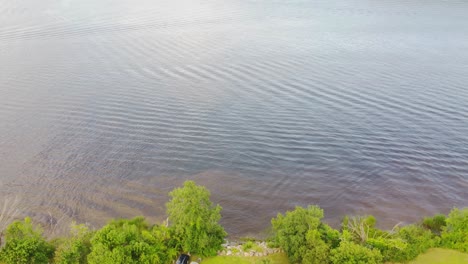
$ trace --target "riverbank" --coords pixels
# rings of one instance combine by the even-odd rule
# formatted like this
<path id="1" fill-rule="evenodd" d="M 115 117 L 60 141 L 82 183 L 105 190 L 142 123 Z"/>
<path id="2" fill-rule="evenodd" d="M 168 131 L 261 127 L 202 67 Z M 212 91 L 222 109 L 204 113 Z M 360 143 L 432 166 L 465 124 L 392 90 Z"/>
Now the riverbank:
<path id="1" fill-rule="evenodd" d="M 408 264 L 464 264 L 468 263 L 468 254 L 459 252 L 454 250 L 445 249 L 437 248 L 433 248 L 424 253 L 418 256 L 415 260 L 408 262 Z M 239 256 L 219 256 L 207 258 L 199 262 L 201 264 L 261 264 L 265 263 L 274 264 L 290 264 L 287 257 L 284 253 L 275 253 L 268 256 L 261 257 Z M 388 264 L 400 264 L 398 263 L 385 263 Z"/>
<path id="2" fill-rule="evenodd" d="M 0 250 L 0 262 L 9 263 L 88 263 L 92 264 L 113 263 L 172 263 L 180 253 L 190 253 L 196 261 L 223 261 L 241 263 L 281 263 L 286 257 L 289 263 L 322 263 L 331 264 L 354 263 L 380 264 L 385 263 L 407 263 L 416 259 L 427 252 L 439 256 L 453 256 L 454 261 L 463 260 L 465 255 L 455 255 L 444 249 L 452 249 L 464 254 L 468 253 L 468 208 L 460 209 L 454 207 L 448 215 L 441 214 L 425 218 L 413 224 L 402 226 L 398 225 L 390 230 L 379 229 L 376 225 L 377 219 L 371 215 L 361 216 L 344 216 L 340 228 L 334 228 L 323 221 L 325 211 L 318 206 L 299 207 L 271 219 L 271 232 L 266 240 L 244 239 L 240 241 L 227 241 L 228 234 L 220 223 L 222 207 L 210 201 L 210 191 L 192 181 L 186 181 L 182 186 L 169 192 L 170 201 L 166 204 L 167 220 L 159 223 L 150 223 L 143 217 L 136 217 L 132 219 L 115 219 L 97 230 L 90 228 L 84 224 L 72 224 L 68 236 L 51 239 L 46 238 L 41 228 L 30 218 L 10 223 L 0 234 L 4 244 Z M 430 248 L 445 248 L 435 252 Z"/>

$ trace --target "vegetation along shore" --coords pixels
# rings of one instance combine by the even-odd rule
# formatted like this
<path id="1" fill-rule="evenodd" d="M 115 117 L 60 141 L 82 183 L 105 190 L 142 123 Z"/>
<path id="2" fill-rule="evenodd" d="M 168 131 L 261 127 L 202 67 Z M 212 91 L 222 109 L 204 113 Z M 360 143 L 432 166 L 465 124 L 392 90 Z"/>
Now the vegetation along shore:
<path id="1" fill-rule="evenodd" d="M 376 227 L 376 219 L 372 216 L 344 216 L 340 229 L 335 229 L 323 222 L 324 212 L 319 206 L 297 207 L 271 220 L 272 227 L 270 237 L 265 241 L 257 241 L 253 239 L 245 239 L 239 242 L 226 241 L 227 234 L 220 223 L 222 206 L 213 204 L 210 198 L 210 193 L 205 187 L 196 185 L 193 181 L 186 181 L 182 187 L 174 189 L 169 195 L 171 199 L 166 205 L 167 221 L 156 224 L 147 223 L 143 216 L 130 219 L 115 219 L 100 229 L 94 230 L 83 224 L 72 224 L 69 236 L 48 240 L 44 237 L 40 226 L 35 225 L 30 218 L 14 221 L 1 231 L 0 263 L 97 263 L 101 264 L 130 263 L 174 263 L 178 255 L 182 253 L 190 254 L 193 262 L 214 263 L 338 263 L 468 263 L 468 208 L 462 209 L 455 208 L 447 215 L 437 215 L 423 219 L 417 223 L 405 226 L 397 225 L 391 230 L 381 230 Z M 1 218 L 7 217 L 3 211 Z"/>

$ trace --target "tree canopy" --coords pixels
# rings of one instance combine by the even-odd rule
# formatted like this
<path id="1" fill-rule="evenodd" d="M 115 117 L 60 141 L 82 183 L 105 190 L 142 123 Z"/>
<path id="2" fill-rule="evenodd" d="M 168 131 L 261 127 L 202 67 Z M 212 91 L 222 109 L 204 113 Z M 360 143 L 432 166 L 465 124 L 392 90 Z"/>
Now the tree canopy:
<path id="1" fill-rule="evenodd" d="M 7 227 L 5 237 L 6 239 L 6 243 L 1 252 L 0 260 L 9 263 L 23 264 L 46 263 L 52 258 L 55 249 L 48 243 L 42 235 L 42 229 L 33 226 L 30 218 L 25 218 L 24 221 L 15 221 Z"/>
<path id="2" fill-rule="evenodd" d="M 174 189 L 169 195 L 172 199 L 166 204 L 170 228 L 177 245 L 182 251 L 205 256 L 210 256 L 214 255 L 220 250 L 226 234 L 223 228 L 219 223 L 221 216 L 221 206 L 213 204 L 210 199 L 210 193 L 205 187 L 196 185 L 194 181 L 186 181 L 182 187 Z"/>
<path id="3" fill-rule="evenodd" d="M 113 221 L 95 233 L 91 241 L 91 252 L 88 256 L 87 261 L 91 264 L 124 264 L 139 263 L 152 264 L 167 263 L 176 255 L 174 250 L 169 250 L 166 245 L 169 237 L 169 231 L 162 226 L 156 226 L 149 228 L 143 217 L 138 217 L 131 220 L 117 220 Z"/>
<path id="4" fill-rule="evenodd" d="M 324 215 L 323 210 L 317 206 L 309 206 L 308 208 L 296 207 L 295 210 L 286 212 L 286 215 L 278 214 L 277 218 L 272 219 L 272 225 L 275 232 L 275 243 L 283 249 L 293 263 L 327 263 L 330 247 L 334 240 L 338 238 L 338 232 L 333 230 L 321 222 Z"/>
<path id="5" fill-rule="evenodd" d="M 13 222 L 4 230 L 0 230 L 0 235 L 4 234 L 4 244 L 0 246 L 0 263 L 11 264 L 40 264 L 45 263 L 82 264 L 118 264 L 129 263 L 166 264 L 173 263 L 179 253 L 187 253 L 200 256 L 212 256 L 221 250 L 226 233 L 219 223 L 221 216 L 221 207 L 210 200 L 210 192 L 204 187 L 196 185 L 193 181 L 186 181 L 182 187 L 175 189 L 169 194 L 171 198 L 167 205 L 168 223 L 149 225 L 143 217 L 137 217 L 129 220 L 125 219 L 111 220 L 108 224 L 96 231 L 90 231 L 86 225 L 72 224 L 70 235 L 64 238 L 57 238 L 51 241 L 46 240 L 40 227 L 33 225 L 30 218 Z M 378 229 L 376 217 L 370 216 L 345 216 L 340 229 L 335 229 L 323 222 L 324 212 L 319 206 L 309 206 L 307 208 L 299 207 L 271 219 L 273 234 L 268 245 L 282 248 L 291 263 L 316 264 L 333 264 L 344 263 L 355 264 L 408 262 L 431 248 L 443 247 L 468 253 L 468 208 L 460 209 L 454 208 L 448 216 L 441 215 L 425 218 L 420 222 L 402 227 L 397 225 L 391 230 Z M 247 241 L 242 247 L 245 252 L 256 244 Z"/>

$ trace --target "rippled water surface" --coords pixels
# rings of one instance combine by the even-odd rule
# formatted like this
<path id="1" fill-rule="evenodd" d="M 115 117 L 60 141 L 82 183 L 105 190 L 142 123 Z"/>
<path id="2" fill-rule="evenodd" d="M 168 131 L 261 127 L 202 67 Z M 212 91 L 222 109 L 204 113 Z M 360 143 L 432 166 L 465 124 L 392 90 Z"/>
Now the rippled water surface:
<path id="1" fill-rule="evenodd" d="M 327 221 L 335 224 L 343 214 L 371 213 L 382 219 L 382 226 L 390 226 L 401 220 L 412 221 L 429 214 L 448 211 L 452 206 L 468 206 L 468 1 L 398 0 L 267 1 L 263 0 L 184 1 L 180 0 L 0 0 L 0 199 L 20 197 L 22 211 L 45 223 L 62 223 L 71 219 L 100 225 L 110 217 L 144 215 L 155 221 L 163 218 L 167 192 L 187 179 L 193 179 L 211 189 L 215 201 L 223 206 L 223 223 L 232 235 L 255 234 L 267 227 L 271 217 L 296 205 L 318 204 L 325 209 Z"/>

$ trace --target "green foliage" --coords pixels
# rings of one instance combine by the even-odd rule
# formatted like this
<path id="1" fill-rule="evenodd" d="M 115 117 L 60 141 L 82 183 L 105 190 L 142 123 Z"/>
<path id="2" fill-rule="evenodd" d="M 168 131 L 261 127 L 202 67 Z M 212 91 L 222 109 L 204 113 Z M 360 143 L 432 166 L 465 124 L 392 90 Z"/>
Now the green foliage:
<path id="1" fill-rule="evenodd" d="M 342 263 L 351 264 L 372 264 L 383 263 L 383 259 L 381 253 L 376 249 L 370 249 L 364 246 L 348 241 L 342 241 L 339 247 L 331 250 L 331 254 L 330 259 L 333 264 L 344 264 Z"/>
<path id="2" fill-rule="evenodd" d="M 403 240 L 399 238 L 381 237 L 371 238 L 366 242 L 366 247 L 379 250 L 381 253 L 384 261 L 391 261 L 400 260 L 398 258 L 401 254 L 407 247 L 407 243 Z"/>
<path id="3" fill-rule="evenodd" d="M 376 219 L 372 216 L 368 216 L 366 217 L 346 217 L 343 226 L 350 234 L 350 238 L 352 242 L 365 246 L 372 249 L 378 249 L 381 253 L 384 261 L 406 261 L 411 260 L 421 253 L 425 252 L 428 248 L 433 247 L 438 245 L 438 238 L 430 231 L 419 226 L 413 225 L 398 229 L 397 226 L 390 232 L 381 230 L 376 228 Z"/>
<path id="4" fill-rule="evenodd" d="M 187 180 L 182 188 L 176 188 L 169 194 L 172 198 L 167 205 L 170 227 L 155 225 L 150 227 L 142 216 L 129 220 L 114 220 L 96 232 L 90 232 L 86 226 L 73 224 L 68 238 L 57 239 L 53 245 L 47 242 L 42 235 L 42 230 L 33 226 L 29 218 L 14 222 L 0 233 L 5 235 L 5 245 L 0 250 L 0 263 L 10 264 L 37 263 L 49 263 L 74 264 L 172 263 L 181 250 L 202 256 L 215 255 L 221 247 L 227 232 L 219 225 L 221 207 L 210 202 L 210 191 Z M 208 262 L 225 261 L 232 263 L 285 263 L 287 255 L 291 263 L 316 264 L 332 264 L 343 263 L 350 264 L 394 262 L 409 262 L 432 248 L 442 246 L 468 253 L 468 209 L 453 209 L 448 216 L 438 215 L 425 219 L 417 225 L 411 225 L 386 231 L 376 228 L 376 220 L 373 216 L 355 217 L 346 216 L 343 220 L 341 232 L 321 222 L 324 215 L 323 210 L 317 206 L 310 206 L 306 208 L 298 207 L 272 219 L 272 238 L 267 244 L 272 247 L 280 247 L 284 250 L 279 261 L 269 257 L 259 258 L 247 258 L 236 256 L 228 256 L 208 258 Z M 242 246 L 243 251 L 253 251 L 260 252 L 264 250 L 252 239 L 247 238 Z M 447 249 L 439 249 L 445 252 L 455 252 Z M 232 252 L 237 253 L 238 249 L 234 248 Z M 466 258 L 466 253 L 461 258 Z"/>
<path id="5" fill-rule="evenodd" d="M 53 256 L 54 249 L 52 245 L 46 242 L 46 241 L 42 236 L 42 230 L 38 228 L 34 228 L 30 218 L 25 218 L 24 221 L 16 221 L 8 226 L 5 233 L 6 243 L 0 253 L 0 258 L 2 262 L 14 264 L 47 263 Z"/>
<path id="6" fill-rule="evenodd" d="M 395 235 L 398 239 L 404 242 L 404 247 L 397 245 L 391 247 L 387 247 L 387 249 L 382 251 L 385 260 L 390 261 L 398 262 L 402 262 L 415 259 L 418 255 L 425 252 L 430 248 L 438 246 L 439 242 L 439 237 L 435 236 L 432 232 L 418 225 L 408 225 L 398 230 L 398 231 Z"/>
<path id="7" fill-rule="evenodd" d="M 339 246 L 340 240 L 340 232 L 337 230 L 330 227 L 329 225 L 323 223 L 320 225 L 320 229 L 321 237 L 326 243 L 330 245 L 331 248 L 335 248 Z"/>
<path id="8" fill-rule="evenodd" d="M 70 235 L 69 237 L 61 241 L 56 250 L 54 260 L 55 263 L 64 264 L 83 264 L 87 263 L 87 256 L 90 252 L 91 245 L 90 240 L 92 236 L 92 232 L 89 231 L 88 227 L 82 224 L 80 225 L 73 223 L 71 226 Z"/>
<path id="9" fill-rule="evenodd" d="M 328 259 L 329 255 L 330 247 L 326 242 L 321 239 L 322 236 L 319 230 L 308 230 L 306 237 L 306 241 L 307 249 L 305 253 L 303 258 L 302 263 L 307 264 L 311 264 L 328 263 Z"/>
<path id="10" fill-rule="evenodd" d="M 376 219 L 372 216 L 358 217 L 346 217 L 344 220 L 342 225 L 344 232 L 349 233 L 346 240 L 366 247 L 372 249 L 376 249 L 380 251 L 384 261 L 392 261 L 398 259 L 397 256 L 400 256 L 401 252 L 406 249 L 407 245 L 406 241 L 395 234 L 394 230 L 389 232 L 378 229 L 375 227 L 376 223 Z"/>
<path id="11" fill-rule="evenodd" d="M 371 216 L 358 216 L 348 217 L 348 216 L 344 218 L 342 225 L 343 230 L 347 230 L 350 233 L 352 241 L 358 244 L 365 245 L 369 239 L 377 239 L 383 237 L 387 237 L 388 233 L 379 229 L 375 228 L 376 222 L 375 217 Z"/>
<path id="12" fill-rule="evenodd" d="M 272 225 L 275 232 L 275 244 L 279 246 L 284 250 L 291 262 L 296 263 L 327 263 L 330 246 L 325 240 L 333 241 L 335 233 L 321 223 L 323 216 L 323 210 L 317 206 L 309 206 L 308 208 L 296 207 L 294 211 L 289 211 L 284 215 L 278 214 L 277 218 L 272 219 Z"/>
<path id="13" fill-rule="evenodd" d="M 442 228 L 442 235 L 441 233 L 442 241 L 442 245 L 445 247 L 462 251 L 463 252 L 468 252 L 468 207 L 461 210 L 455 207 L 449 214 L 446 220 L 446 226 Z"/>
<path id="14" fill-rule="evenodd" d="M 245 251 L 247 251 L 253 248 L 254 244 L 254 242 L 250 241 L 247 242 L 242 245 L 242 249 Z"/>
<path id="15" fill-rule="evenodd" d="M 442 230 L 446 225 L 446 216 L 442 214 L 438 214 L 432 217 L 427 217 L 423 219 L 422 226 L 427 229 L 428 229 L 435 234 L 440 235 L 442 231 Z"/>
<path id="16" fill-rule="evenodd" d="M 203 256 L 214 256 L 220 250 L 226 234 L 223 228 L 219 223 L 222 208 L 218 205 L 215 206 L 210 200 L 210 192 L 204 187 L 198 186 L 192 181 L 186 181 L 183 187 L 174 189 L 169 195 L 173 198 L 166 205 L 169 218 L 170 226 L 173 237 L 176 241 L 177 247 L 184 251 Z"/>
<path id="17" fill-rule="evenodd" d="M 174 257 L 176 252 L 172 250 L 168 250 L 167 245 L 169 237 L 169 232 L 166 227 L 156 226 L 149 228 L 143 217 L 138 217 L 131 220 L 119 220 L 113 221 L 98 231 L 96 233 L 91 240 L 91 253 L 87 256 L 88 263 L 93 264 L 146 263 L 168 263 Z"/>
<path id="18" fill-rule="evenodd" d="M 241 251 L 237 248 L 233 248 L 231 249 L 233 254 L 236 254 L 240 252 Z"/>

